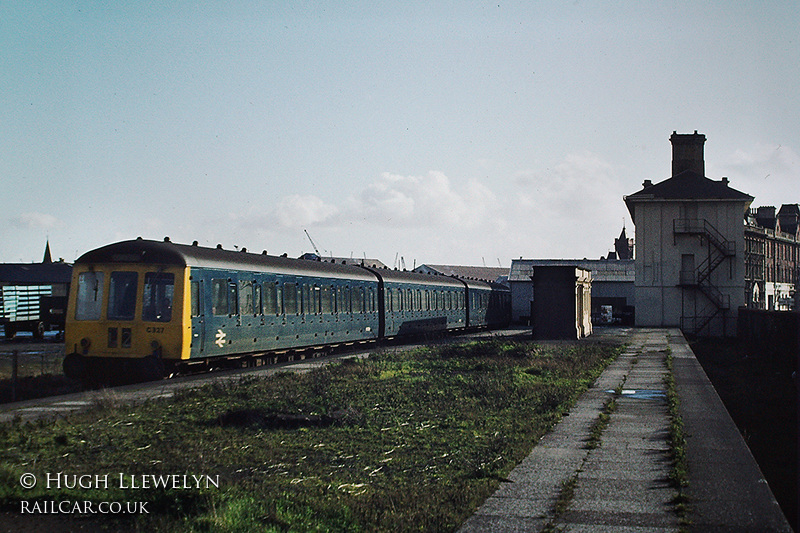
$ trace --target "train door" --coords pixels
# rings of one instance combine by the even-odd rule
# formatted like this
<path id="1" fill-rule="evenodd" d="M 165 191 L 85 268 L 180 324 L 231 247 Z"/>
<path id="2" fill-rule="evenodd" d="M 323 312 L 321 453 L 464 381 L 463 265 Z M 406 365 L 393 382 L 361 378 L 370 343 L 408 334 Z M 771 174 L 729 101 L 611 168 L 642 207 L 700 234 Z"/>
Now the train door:
<path id="1" fill-rule="evenodd" d="M 241 340 L 238 326 L 240 322 L 239 311 L 238 283 L 229 277 L 211 278 L 209 295 L 210 301 L 210 315 L 206 317 L 205 332 L 206 339 L 204 348 L 206 356 L 226 354 L 236 350 L 237 346 L 230 346 Z"/>
<path id="2" fill-rule="evenodd" d="M 193 348 L 196 344 L 198 350 L 201 355 L 205 353 L 206 330 L 206 324 L 205 315 L 206 311 L 204 299 L 205 291 L 205 280 L 191 281 L 191 304 L 192 326 L 192 342 Z"/>

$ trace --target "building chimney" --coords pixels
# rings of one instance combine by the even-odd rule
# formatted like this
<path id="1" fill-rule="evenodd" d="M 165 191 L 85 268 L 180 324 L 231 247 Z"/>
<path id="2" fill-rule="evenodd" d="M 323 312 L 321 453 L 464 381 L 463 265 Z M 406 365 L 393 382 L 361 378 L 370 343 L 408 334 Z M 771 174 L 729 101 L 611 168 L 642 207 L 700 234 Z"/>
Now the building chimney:
<path id="1" fill-rule="evenodd" d="M 678 134 L 674 131 L 670 139 L 673 148 L 672 167 L 672 175 L 674 176 L 684 171 L 689 170 L 705 177 L 704 162 L 704 145 L 706 138 L 704 134 L 698 134 L 696 129 L 693 134 Z"/>

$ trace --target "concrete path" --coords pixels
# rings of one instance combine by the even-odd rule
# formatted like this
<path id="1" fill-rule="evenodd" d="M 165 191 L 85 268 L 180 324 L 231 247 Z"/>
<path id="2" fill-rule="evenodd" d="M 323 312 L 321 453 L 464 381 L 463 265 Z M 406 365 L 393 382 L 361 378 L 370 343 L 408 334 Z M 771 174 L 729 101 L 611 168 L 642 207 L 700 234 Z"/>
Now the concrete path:
<path id="1" fill-rule="evenodd" d="M 626 351 L 612 363 L 555 428 L 540 441 L 529 456 L 514 469 L 505 482 L 460 529 L 463 533 L 480 532 L 552 531 L 632 533 L 678 531 L 791 531 L 757 466 L 680 331 L 661 329 L 615 330 L 614 334 L 626 336 Z M 673 353 L 677 386 L 687 433 L 690 474 L 690 511 L 680 520 L 674 502 L 677 493 L 668 479 L 672 465 L 668 440 L 670 420 L 665 396 L 666 354 Z M 603 412 L 608 413 L 607 424 L 599 434 L 600 446 L 590 446 L 592 430 Z M 718 493 L 726 499 L 718 512 L 714 511 Z M 716 433 L 721 427 L 734 432 Z"/>

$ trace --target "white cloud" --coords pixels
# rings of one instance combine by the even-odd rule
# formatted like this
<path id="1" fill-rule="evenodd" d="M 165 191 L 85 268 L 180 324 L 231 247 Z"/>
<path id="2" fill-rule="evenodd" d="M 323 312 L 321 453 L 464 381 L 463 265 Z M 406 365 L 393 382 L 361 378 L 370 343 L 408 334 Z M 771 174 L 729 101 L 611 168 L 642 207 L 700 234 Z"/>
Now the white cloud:
<path id="1" fill-rule="evenodd" d="M 622 218 L 626 213 L 622 198 L 624 192 L 614 166 L 591 152 L 569 154 L 550 170 L 519 173 L 514 180 L 518 194 L 509 200 L 509 213 L 518 229 L 526 234 L 529 245 L 525 246 L 525 241 L 518 238 L 520 253 L 539 258 L 550 257 L 571 257 L 578 258 L 603 255 L 613 245 L 613 241 L 622 227 Z"/>
<path id="2" fill-rule="evenodd" d="M 11 219 L 11 224 L 16 227 L 26 229 L 47 229 L 54 228 L 59 222 L 57 218 L 49 214 L 36 212 L 29 212 L 27 213 L 23 213 L 18 216 Z"/>
<path id="3" fill-rule="evenodd" d="M 313 195 L 291 195 L 282 198 L 276 207 L 275 212 L 275 216 L 278 223 L 285 228 L 302 228 L 308 226 L 325 222 L 338 213 L 339 209 L 335 206 L 326 202 L 318 197 Z"/>
<path id="4" fill-rule="evenodd" d="M 626 213 L 622 197 L 624 193 L 611 164 L 590 153 L 568 155 L 550 171 L 521 173 L 499 193 L 477 180 L 456 181 L 439 171 L 430 171 L 422 175 L 381 174 L 343 200 L 323 199 L 313 195 L 290 195 L 279 199 L 268 217 L 253 212 L 237 215 L 241 231 L 248 230 L 250 248 L 256 232 L 269 250 L 307 248 L 301 229 L 314 226 L 313 237 L 333 255 L 379 257 L 391 265 L 394 257 L 404 257 L 409 269 L 415 262 L 435 262 L 497 265 L 498 259 L 506 266 L 512 257 L 599 257 L 611 249 Z"/>
<path id="5" fill-rule="evenodd" d="M 354 209 L 371 222 L 384 225 L 393 225 L 402 224 L 414 227 L 475 227 L 484 222 L 487 214 L 496 203 L 496 199 L 491 190 L 474 180 L 469 181 L 462 190 L 457 190 L 452 187 L 450 179 L 443 172 L 431 171 L 422 176 L 407 176 L 385 173 L 371 183 L 352 200 Z"/>

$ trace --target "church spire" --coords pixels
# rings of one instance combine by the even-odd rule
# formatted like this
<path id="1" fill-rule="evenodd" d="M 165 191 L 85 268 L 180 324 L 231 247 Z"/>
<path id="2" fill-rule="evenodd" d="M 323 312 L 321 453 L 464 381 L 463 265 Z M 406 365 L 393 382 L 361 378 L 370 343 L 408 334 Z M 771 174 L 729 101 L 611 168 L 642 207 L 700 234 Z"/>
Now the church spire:
<path id="1" fill-rule="evenodd" d="M 48 238 L 46 245 L 45 251 L 44 254 L 43 263 L 52 263 L 52 258 L 49 244 L 49 240 Z"/>
<path id="2" fill-rule="evenodd" d="M 615 240 L 615 249 L 618 260 L 626 260 L 633 259 L 632 251 L 629 240 L 626 235 L 626 230 L 623 224 L 623 228 L 619 238 Z"/>

